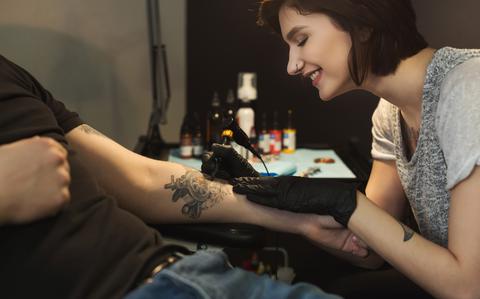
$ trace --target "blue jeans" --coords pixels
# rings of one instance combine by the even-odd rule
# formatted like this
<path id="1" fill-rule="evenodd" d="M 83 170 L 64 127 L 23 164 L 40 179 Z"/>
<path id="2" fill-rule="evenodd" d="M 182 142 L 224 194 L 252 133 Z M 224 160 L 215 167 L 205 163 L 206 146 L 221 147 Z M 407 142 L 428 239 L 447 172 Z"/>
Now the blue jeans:
<path id="1" fill-rule="evenodd" d="M 160 298 L 177 299 L 226 299 L 269 298 L 280 299 L 284 298 L 299 299 L 311 299 L 315 298 L 328 299 L 337 299 L 341 297 L 328 294 L 311 284 L 299 283 L 292 286 L 281 282 L 275 281 L 266 276 L 261 276 L 230 266 L 226 255 L 220 251 L 201 251 L 186 257 L 154 276 L 152 283 L 144 285 L 134 290 L 126 296 L 126 299 L 156 299 Z"/>

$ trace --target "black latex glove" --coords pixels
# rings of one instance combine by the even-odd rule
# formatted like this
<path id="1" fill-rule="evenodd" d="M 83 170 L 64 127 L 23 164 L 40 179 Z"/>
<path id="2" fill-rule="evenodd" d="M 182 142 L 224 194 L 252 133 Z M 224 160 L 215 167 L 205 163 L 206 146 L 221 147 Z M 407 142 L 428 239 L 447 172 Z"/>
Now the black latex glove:
<path id="1" fill-rule="evenodd" d="M 223 145 L 214 143 L 210 152 L 207 152 L 202 155 L 202 162 L 201 171 L 206 174 L 226 180 L 239 177 L 259 177 L 259 173 L 254 169 L 248 161 L 244 158 L 234 149 L 229 145 Z"/>
<path id="2" fill-rule="evenodd" d="M 281 176 L 279 177 L 239 178 L 232 180 L 233 187 L 233 191 L 237 193 L 246 195 L 249 200 L 259 204 L 275 208 L 301 213 L 310 213 L 333 216 L 337 222 L 347 227 L 348 222 L 356 207 L 356 184 L 327 181 L 322 179 L 288 176 Z"/>

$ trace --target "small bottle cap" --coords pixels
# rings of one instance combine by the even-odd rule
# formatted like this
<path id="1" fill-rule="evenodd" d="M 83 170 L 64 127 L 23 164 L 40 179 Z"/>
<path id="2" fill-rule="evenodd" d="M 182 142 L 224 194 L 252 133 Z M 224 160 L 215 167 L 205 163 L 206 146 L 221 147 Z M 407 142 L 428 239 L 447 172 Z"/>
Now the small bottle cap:
<path id="1" fill-rule="evenodd" d="M 218 93 L 219 92 L 214 92 L 214 95 L 212 101 L 212 106 L 215 107 L 219 107 L 220 105 L 220 99 Z"/>
<path id="2" fill-rule="evenodd" d="M 257 99 L 257 77 L 256 73 L 239 73 L 238 82 L 238 97 L 241 101 L 246 102 Z"/>
<path id="3" fill-rule="evenodd" d="M 229 129 L 225 129 L 225 131 L 224 129 L 221 136 L 223 137 L 227 137 L 232 138 L 233 136 L 233 131 Z"/>
<path id="4" fill-rule="evenodd" d="M 233 104 L 235 102 L 235 98 L 234 93 L 232 89 L 229 89 L 226 100 L 226 103 L 231 104 Z"/>

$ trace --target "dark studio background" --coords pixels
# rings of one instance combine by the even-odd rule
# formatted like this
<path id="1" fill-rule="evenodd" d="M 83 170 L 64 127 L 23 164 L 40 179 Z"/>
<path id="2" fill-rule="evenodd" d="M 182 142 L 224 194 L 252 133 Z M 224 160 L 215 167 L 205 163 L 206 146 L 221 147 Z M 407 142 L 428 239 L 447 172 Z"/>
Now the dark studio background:
<path id="1" fill-rule="evenodd" d="M 371 115 L 377 104 L 378 98 L 365 92 L 352 92 L 329 102 L 322 102 L 318 97 L 317 92 L 308 81 L 289 76 L 286 72 L 288 50 L 279 36 L 255 25 L 258 0 L 189 0 L 187 7 L 187 112 L 198 111 L 203 118 L 206 114 L 214 91 L 218 91 L 223 102 L 229 89 L 236 89 L 238 71 L 255 71 L 258 76 L 258 99 L 255 104 L 257 126 L 261 112 L 267 112 L 269 125 L 271 125 L 273 110 L 279 111 L 281 125 L 285 123 L 287 110 L 291 107 L 294 111 L 294 122 L 297 129 L 298 145 L 313 143 L 317 144 L 344 145 L 352 138 L 359 141 L 359 149 L 363 155 L 369 156 L 371 141 Z M 448 45 L 459 47 L 480 48 L 480 22 L 476 14 L 480 9 L 480 3 L 475 0 L 452 1 L 414 0 L 420 30 L 433 47 Z"/>

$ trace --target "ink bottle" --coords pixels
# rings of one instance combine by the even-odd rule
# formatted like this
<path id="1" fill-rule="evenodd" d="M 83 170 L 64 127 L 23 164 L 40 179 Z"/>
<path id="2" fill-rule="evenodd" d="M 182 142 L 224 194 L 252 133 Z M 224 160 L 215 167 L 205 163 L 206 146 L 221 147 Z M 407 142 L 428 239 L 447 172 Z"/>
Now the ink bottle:
<path id="1" fill-rule="evenodd" d="M 290 108 L 288 111 L 287 120 L 287 124 L 285 128 L 283 130 L 283 152 L 286 153 L 294 153 L 296 149 L 296 130 L 293 125 L 293 115 L 292 117 L 293 112 Z"/>
<path id="2" fill-rule="evenodd" d="M 189 122 L 189 117 L 187 113 L 184 118 L 181 128 L 180 137 L 180 157 L 184 159 L 187 159 L 192 158 L 193 150 L 193 141 L 191 128 Z"/>

